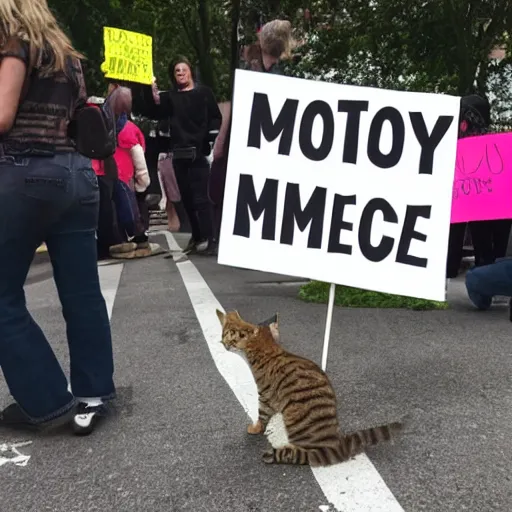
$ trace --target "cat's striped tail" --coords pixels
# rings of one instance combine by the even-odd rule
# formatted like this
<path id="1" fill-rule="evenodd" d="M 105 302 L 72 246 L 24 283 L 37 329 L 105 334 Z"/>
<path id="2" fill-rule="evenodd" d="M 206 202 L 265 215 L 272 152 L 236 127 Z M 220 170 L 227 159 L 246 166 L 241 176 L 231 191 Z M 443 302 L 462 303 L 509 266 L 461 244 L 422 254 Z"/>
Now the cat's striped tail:
<path id="1" fill-rule="evenodd" d="M 346 461 L 352 457 L 362 453 L 366 447 L 377 444 L 384 441 L 389 441 L 394 434 L 403 429 L 404 425 L 401 421 L 374 427 L 346 434 L 342 437 L 337 447 L 326 447 L 308 450 L 308 462 L 312 467 L 330 465 Z"/>
<path id="2" fill-rule="evenodd" d="M 342 441 L 346 447 L 346 452 L 349 458 L 362 452 L 366 447 L 390 440 L 393 434 L 399 431 L 403 428 L 403 422 L 395 422 L 388 424 L 370 428 L 346 434 Z"/>

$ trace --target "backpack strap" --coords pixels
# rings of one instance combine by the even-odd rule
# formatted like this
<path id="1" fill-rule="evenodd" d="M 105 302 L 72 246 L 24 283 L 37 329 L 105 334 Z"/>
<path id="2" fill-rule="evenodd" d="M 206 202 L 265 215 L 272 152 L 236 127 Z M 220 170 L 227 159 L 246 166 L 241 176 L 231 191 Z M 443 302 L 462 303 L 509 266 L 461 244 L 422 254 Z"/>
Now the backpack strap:
<path id="1" fill-rule="evenodd" d="M 29 90 L 33 76 L 35 67 L 35 62 L 37 57 L 37 53 L 32 46 L 29 46 L 29 56 L 25 79 L 23 84 L 19 102 L 19 106 L 25 100 Z"/>

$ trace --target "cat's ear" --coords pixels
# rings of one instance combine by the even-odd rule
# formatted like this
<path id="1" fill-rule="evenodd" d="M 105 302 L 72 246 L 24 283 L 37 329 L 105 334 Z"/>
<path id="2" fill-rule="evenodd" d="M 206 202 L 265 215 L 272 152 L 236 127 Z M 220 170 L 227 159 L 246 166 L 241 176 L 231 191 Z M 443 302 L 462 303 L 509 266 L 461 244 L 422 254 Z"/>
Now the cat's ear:
<path id="1" fill-rule="evenodd" d="M 222 326 L 224 326 L 225 320 L 225 313 L 224 313 L 217 309 L 216 312 L 218 318 Z"/>
<path id="2" fill-rule="evenodd" d="M 277 322 L 272 322 L 269 326 L 270 330 L 274 333 L 279 331 L 279 327 Z"/>
<path id="3" fill-rule="evenodd" d="M 236 310 L 234 310 L 234 312 L 236 316 L 239 320 L 243 320 L 242 319 L 238 311 Z"/>
<path id="4" fill-rule="evenodd" d="M 270 330 L 273 338 L 276 343 L 279 343 L 280 339 L 279 328 L 279 316 L 277 312 L 272 319 L 271 323 L 269 325 Z"/>
<path id="5" fill-rule="evenodd" d="M 277 315 L 275 315 L 267 319 L 260 323 L 258 324 L 261 326 L 269 326 L 275 323 L 277 323 Z"/>
<path id="6" fill-rule="evenodd" d="M 277 323 L 273 323 L 269 325 L 269 327 L 273 340 L 277 343 L 279 343 L 280 339 L 280 336 Z"/>

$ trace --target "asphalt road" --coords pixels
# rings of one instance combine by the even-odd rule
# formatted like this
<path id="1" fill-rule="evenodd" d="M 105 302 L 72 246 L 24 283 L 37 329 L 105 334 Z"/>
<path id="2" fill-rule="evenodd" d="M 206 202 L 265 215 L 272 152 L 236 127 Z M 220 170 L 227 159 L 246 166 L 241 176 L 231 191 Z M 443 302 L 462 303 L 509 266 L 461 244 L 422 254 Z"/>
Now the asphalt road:
<path id="1" fill-rule="evenodd" d="M 106 301 L 113 304 L 112 320 L 119 396 L 113 417 L 88 438 L 77 438 L 67 433 L 39 436 L 0 431 L 0 510 L 15 512 L 87 512 L 110 510 L 117 512 L 199 512 L 334 511 L 315 476 L 308 467 L 266 466 L 259 460 L 266 445 L 264 439 L 246 436 L 247 415 L 211 357 L 204 324 L 197 321 L 202 305 L 192 304 L 179 267 L 174 260 L 158 257 L 100 267 Z M 341 421 L 346 431 L 394 420 L 408 414 L 411 420 L 405 433 L 395 443 L 373 447 L 367 456 L 397 502 L 407 512 L 510 512 L 512 503 L 510 426 L 512 422 L 512 328 L 504 306 L 483 314 L 474 311 L 464 296 L 462 282 L 456 280 L 450 287 L 450 311 L 425 312 L 335 309 L 327 370 L 338 395 Z M 326 306 L 304 304 L 297 299 L 297 279 L 219 266 L 214 259 L 197 257 L 190 258 L 216 299 L 226 309 L 237 308 L 242 315 L 257 322 L 279 311 L 283 343 L 295 352 L 320 362 Z M 66 369 L 68 365 L 64 326 L 49 264 L 44 262 L 32 267 L 26 287 L 29 308 L 48 336 Z M 375 501 L 373 507 L 360 503 L 356 495 L 345 507 L 346 512 L 387 512 L 391 509 Z M 4 382 L 0 380 L 0 407 L 11 402 Z M 18 464 L 4 459 L 16 456 L 12 444 L 32 442 L 19 448 Z M 349 465 L 347 470 L 360 471 L 358 465 Z M 333 487 L 351 484 L 333 481 Z M 177 239 L 182 245 L 186 240 L 181 234 Z"/>

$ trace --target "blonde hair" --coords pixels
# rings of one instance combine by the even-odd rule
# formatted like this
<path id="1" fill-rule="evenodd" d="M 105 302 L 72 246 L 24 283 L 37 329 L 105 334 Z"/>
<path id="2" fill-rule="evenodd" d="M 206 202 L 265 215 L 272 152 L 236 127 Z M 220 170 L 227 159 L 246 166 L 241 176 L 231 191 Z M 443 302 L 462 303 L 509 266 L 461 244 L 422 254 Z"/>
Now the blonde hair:
<path id="1" fill-rule="evenodd" d="M 292 35 L 292 27 L 290 21 L 276 19 L 265 24 L 260 31 L 259 39 L 262 51 L 272 57 L 283 59 L 290 58 L 293 44 Z"/>
<path id="2" fill-rule="evenodd" d="M 0 0 L 0 45 L 3 49 L 12 39 L 19 38 L 29 43 L 31 48 L 31 60 L 37 54 L 39 62 L 44 50 L 49 51 L 52 58 L 40 69 L 45 72 L 54 73 L 66 70 L 66 58 L 71 57 L 82 59 L 83 55 L 74 49 L 69 39 L 62 30 L 47 4 L 47 0 Z"/>

